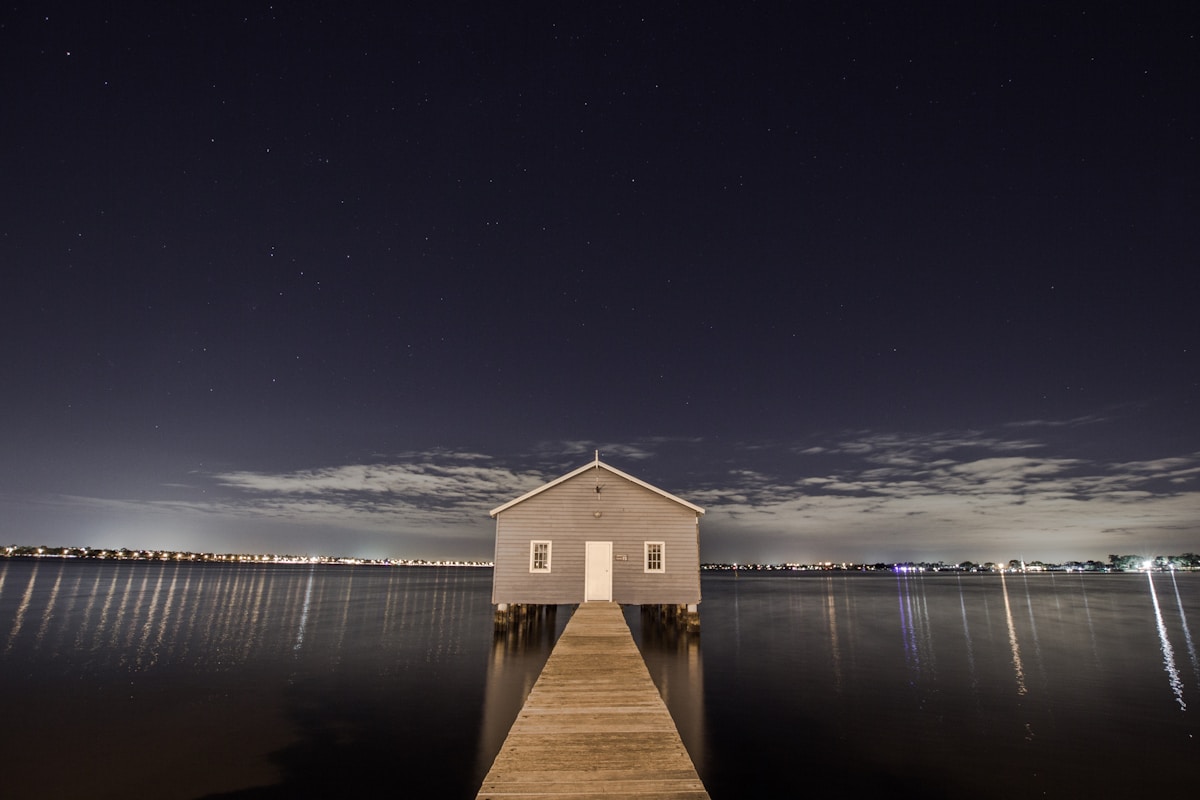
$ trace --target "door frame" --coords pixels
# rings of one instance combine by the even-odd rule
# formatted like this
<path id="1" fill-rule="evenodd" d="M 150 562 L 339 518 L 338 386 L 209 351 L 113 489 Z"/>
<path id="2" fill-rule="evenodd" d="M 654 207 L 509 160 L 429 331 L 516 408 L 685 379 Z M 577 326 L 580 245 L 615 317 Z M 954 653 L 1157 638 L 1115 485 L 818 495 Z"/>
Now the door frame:
<path id="1" fill-rule="evenodd" d="M 595 601 L 612 602 L 613 541 L 585 541 L 585 573 L 584 602 Z"/>

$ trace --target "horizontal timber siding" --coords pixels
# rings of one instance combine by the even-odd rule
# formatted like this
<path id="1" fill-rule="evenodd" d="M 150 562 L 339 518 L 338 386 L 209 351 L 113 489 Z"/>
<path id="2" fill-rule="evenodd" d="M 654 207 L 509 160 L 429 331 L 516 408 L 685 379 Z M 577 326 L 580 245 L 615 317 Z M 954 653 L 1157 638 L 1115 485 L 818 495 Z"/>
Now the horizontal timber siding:
<path id="1" fill-rule="evenodd" d="M 697 512 L 673 500 L 601 468 L 586 471 L 502 511 L 497 516 L 493 603 L 575 604 L 583 600 L 585 569 L 585 544 L 588 540 L 613 542 L 613 601 L 631 604 L 679 604 L 700 602 Z M 551 573 L 529 573 L 529 548 L 532 540 L 552 541 Z M 665 573 L 644 573 L 644 542 L 661 541 L 665 546 Z M 598 481 L 602 491 L 594 491 Z"/>

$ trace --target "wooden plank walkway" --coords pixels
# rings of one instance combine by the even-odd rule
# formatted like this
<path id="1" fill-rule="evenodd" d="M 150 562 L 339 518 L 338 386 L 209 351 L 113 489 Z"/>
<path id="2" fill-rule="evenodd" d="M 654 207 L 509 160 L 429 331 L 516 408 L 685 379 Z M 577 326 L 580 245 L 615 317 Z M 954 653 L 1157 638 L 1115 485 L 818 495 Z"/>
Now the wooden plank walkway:
<path id="1" fill-rule="evenodd" d="M 581 603 L 565 628 L 483 782 L 476 800 L 523 798 L 648 798 L 660 800 L 707 800 L 708 795 L 627 626 L 618 603 Z"/>

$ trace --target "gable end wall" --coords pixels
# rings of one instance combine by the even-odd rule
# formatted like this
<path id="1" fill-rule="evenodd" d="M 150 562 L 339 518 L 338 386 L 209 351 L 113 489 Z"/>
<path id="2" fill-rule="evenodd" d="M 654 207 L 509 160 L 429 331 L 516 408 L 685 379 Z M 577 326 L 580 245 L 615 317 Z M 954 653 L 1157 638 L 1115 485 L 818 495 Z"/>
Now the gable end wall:
<path id="1" fill-rule="evenodd" d="M 569 604 L 583 602 L 586 541 L 612 541 L 613 545 L 613 598 L 616 602 L 634 604 L 679 604 L 700 602 L 698 535 L 698 514 L 691 509 L 601 468 L 584 472 L 504 510 L 497 515 L 493 603 Z M 529 548 L 532 540 L 552 541 L 551 573 L 529 573 Z M 644 573 L 644 543 L 649 540 L 665 542 L 665 573 Z M 602 491 L 594 491 L 598 481 Z"/>

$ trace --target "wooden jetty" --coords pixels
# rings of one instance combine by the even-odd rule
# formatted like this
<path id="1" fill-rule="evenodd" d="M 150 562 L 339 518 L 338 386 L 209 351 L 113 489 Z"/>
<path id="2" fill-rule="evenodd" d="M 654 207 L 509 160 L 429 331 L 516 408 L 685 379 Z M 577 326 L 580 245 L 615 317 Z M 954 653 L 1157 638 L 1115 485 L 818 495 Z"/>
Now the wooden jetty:
<path id="1" fill-rule="evenodd" d="M 551 654 L 483 782 L 476 800 L 524 798 L 646 798 L 661 800 L 707 800 L 708 795 L 627 626 L 618 603 L 590 602 L 579 605 Z"/>

